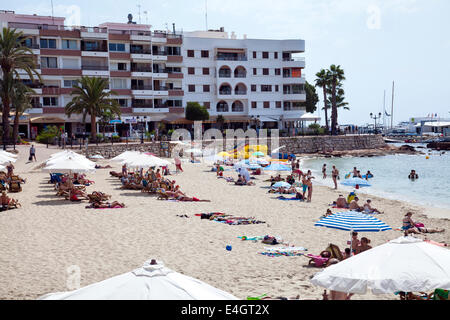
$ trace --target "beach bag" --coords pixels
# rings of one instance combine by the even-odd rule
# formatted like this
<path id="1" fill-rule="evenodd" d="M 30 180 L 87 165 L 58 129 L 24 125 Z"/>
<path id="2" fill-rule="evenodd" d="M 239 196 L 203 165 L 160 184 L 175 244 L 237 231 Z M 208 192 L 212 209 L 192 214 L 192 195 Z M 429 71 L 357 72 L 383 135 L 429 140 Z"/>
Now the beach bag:
<path id="1" fill-rule="evenodd" d="M 422 223 L 417 223 L 416 222 L 415 227 L 419 228 L 423 228 L 424 226 L 424 224 Z"/>
<path id="2" fill-rule="evenodd" d="M 29 160 L 30 161 L 32 161 L 32 155 L 30 153 Z"/>

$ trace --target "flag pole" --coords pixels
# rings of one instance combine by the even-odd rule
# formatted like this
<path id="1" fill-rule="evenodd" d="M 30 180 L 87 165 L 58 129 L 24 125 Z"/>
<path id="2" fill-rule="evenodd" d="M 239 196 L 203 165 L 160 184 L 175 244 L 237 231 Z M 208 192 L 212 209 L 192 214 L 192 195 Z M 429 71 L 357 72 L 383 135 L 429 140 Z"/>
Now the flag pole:
<path id="1" fill-rule="evenodd" d="M 394 106 L 394 82 L 393 80 L 392 93 L 392 99 L 391 114 L 391 130 L 393 127 L 393 116 L 394 112 L 393 114 Z"/>

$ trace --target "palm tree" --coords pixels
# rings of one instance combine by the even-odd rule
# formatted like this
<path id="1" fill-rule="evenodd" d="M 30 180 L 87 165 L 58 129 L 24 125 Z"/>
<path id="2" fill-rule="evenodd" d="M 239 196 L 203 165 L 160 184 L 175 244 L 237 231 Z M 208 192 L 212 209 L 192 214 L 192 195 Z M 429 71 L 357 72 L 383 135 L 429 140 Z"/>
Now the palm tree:
<path id="1" fill-rule="evenodd" d="M 74 89 L 71 94 L 76 96 L 65 106 L 65 111 L 69 118 L 73 114 L 83 114 L 83 122 L 85 122 L 86 116 L 90 114 L 91 124 L 91 139 L 95 141 L 96 139 L 96 117 L 101 117 L 104 111 L 109 111 L 120 116 L 120 107 L 116 100 L 110 98 L 111 95 L 116 95 L 115 91 L 107 91 L 109 87 L 108 78 L 88 77 L 85 76 L 80 79 L 77 84 L 73 86 Z"/>
<path id="2" fill-rule="evenodd" d="M 332 100 L 332 104 L 331 125 L 332 135 L 335 135 L 337 132 L 337 119 L 338 115 L 337 110 L 337 88 L 341 86 L 342 81 L 345 80 L 344 73 L 344 72 L 340 67 L 340 65 L 336 66 L 334 64 L 330 66 L 329 72 L 331 85 Z"/>
<path id="3" fill-rule="evenodd" d="M 22 32 L 16 32 L 16 29 L 4 28 L 0 34 L 0 66 L 2 73 L 2 77 L 0 85 L 0 92 L 3 108 L 2 112 L 3 138 L 4 148 L 10 134 L 9 119 L 11 104 L 11 97 L 13 93 L 14 81 L 20 78 L 19 70 L 23 70 L 29 77 L 32 82 L 36 77 L 40 80 L 40 76 L 37 72 L 36 68 L 37 68 L 32 50 L 24 46 L 23 42 L 26 38 Z"/>
<path id="4" fill-rule="evenodd" d="M 11 105 L 14 110 L 15 114 L 13 128 L 13 141 L 16 142 L 18 137 L 19 119 L 23 114 L 26 110 L 32 107 L 31 103 L 31 99 L 30 95 L 36 92 L 21 82 L 16 80 L 13 89 L 13 93 L 11 97 Z"/>
<path id="5" fill-rule="evenodd" d="M 328 70 L 322 69 L 316 74 L 317 79 L 315 81 L 315 86 L 323 89 L 323 93 L 324 97 L 323 99 L 324 103 L 325 117 L 326 133 L 328 134 L 329 132 L 328 115 L 328 111 L 327 100 L 328 102 L 327 95 L 327 88 L 329 84 L 330 81 L 329 74 Z"/>

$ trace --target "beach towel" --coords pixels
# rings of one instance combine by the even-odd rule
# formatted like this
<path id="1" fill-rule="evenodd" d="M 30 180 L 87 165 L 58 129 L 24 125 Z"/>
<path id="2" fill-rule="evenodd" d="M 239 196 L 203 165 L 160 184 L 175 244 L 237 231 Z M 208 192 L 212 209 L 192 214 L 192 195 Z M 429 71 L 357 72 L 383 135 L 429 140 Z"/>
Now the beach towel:
<path id="1" fill-rule="evenodd" d="M 236 237 L 244 241 L 254 241 L 263 240 L 264 238 L 264 236 L 256 236 L 252 237 L 248 236 L 238 236 L 240 237 Z"/>
<path id="2" fill-rule="evenodd" d="M 289 201 L 295 200 L 300 201 L 304 201 L 303 199 L 299 199 L 295 197 L 291 198 L 287 198 L 283 196 L 281 196 L 277 197 L 278 200 Z"/>

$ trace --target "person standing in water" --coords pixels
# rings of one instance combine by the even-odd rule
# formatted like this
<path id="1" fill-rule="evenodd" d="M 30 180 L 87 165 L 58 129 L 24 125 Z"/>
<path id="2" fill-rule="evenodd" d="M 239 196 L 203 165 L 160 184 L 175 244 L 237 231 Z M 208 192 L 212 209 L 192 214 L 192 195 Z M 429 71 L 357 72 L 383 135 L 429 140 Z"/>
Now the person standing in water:
<path id="1" fill-rule="evenodd" d="M 324 179 L 326 179 L 327 176 L 326 171 L 326 164 L 324 164 L 322 168 L 323 178 Z"/>
<path id="2" fill-rule="evenodd" d="M 332 174 L 332 179 L 334 183 L 335 187 L 336 190 L 337 188 L 337 181 L 339 174 L 339 170 L 334 166 L 333 165 Z"/>

